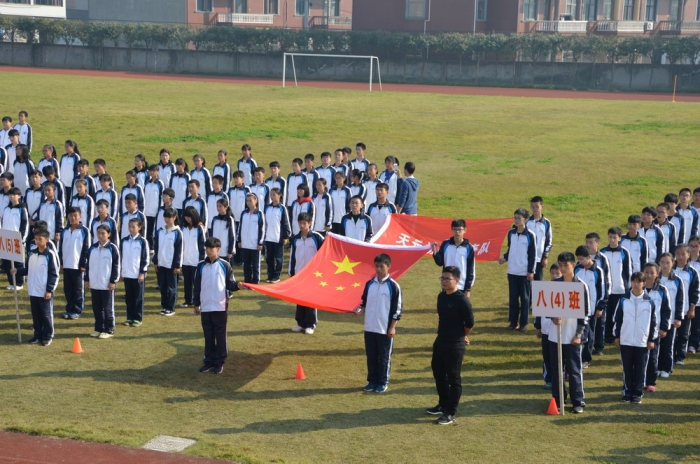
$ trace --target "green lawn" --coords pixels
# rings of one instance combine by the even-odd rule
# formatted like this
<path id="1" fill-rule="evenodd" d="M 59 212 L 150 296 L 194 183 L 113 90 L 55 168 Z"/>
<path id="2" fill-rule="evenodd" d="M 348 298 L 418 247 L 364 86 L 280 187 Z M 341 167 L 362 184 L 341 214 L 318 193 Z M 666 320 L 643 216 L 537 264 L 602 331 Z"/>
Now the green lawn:
<path id="1" fill-rule="evenodd" d="M 250 292 L 237 292 L 233 300 L 229 329 L 230 356 L 223 375 L 198 374 L 203 348 L 199 319 L 186 310 L 169 319 L 158 316 L 159 300 L 150 274 L 146 317 L 142 328 L 118 327 L 113 340 L 90 340 L 91 316 L 75 321 L 56 320 L 56 342 L 48 348 L 17 344 L 11 293 L 4 290 L 0 322 L 2 410 L 0 428 L 140 447 L 159 433 L 198 440 L 186 453 L 250 462 L 534 462 L 586 461 L 640 463 L 700 462 L 698 438 L 700 362 L 693 357 L 639 407 L 619 403 L 622 370 L 614 348 L 585 372 L 586 412 L 580 416 L 553 417 L 544 415 L 550 395 L 541 388 L 539 343 L 534 336 L 505 332 L 507 291 L 505 268 L 493 263 L 479 264 L 473 296 L 477 319 L 463 368 L 464 394 L 455 426 L 437 427 L 423 411 L 437 401 L 429 364 L 436 323 L 437 267 L 426 258 L 401 279 L 406 309 L 397 334 L 390 391 L 383 395 L 361 393 L 366 374 L 361 319 L 321 312 L 319 328 L 312 337 L 292 333 L 294 306 Z M 176 159 L 202 152 L 212 165 L 219 148 L 227 149 L 233 163 L 242 143 L 250 143 L 260 165 L 278 159 L 288 173 L 292 158 L 365 141 L 371 161 L 381 161 L 388 153 L 416 163 L 421 184 L 419 207 L 421 215 L 474 218 L 508 217 L 537 193 L 545 198 L 545 214 L 553 221 L 555 253 L 581 245 L 585 233 L 624 224 L 628 215 L 660 201 L 665 193 L 699 185 L 700 106 L 672 103 L 482 97 L 324 90 L 145 80 L 110 79 L 3 73 L 4 113 L 29 112 L 38 156 L 41 144 L 76 140 L 87 160 L 104 157 L 120 188 L 136 152 L 155 162 L 159 148 L 168 147 Z M 21 298 L 24 338 L 30 338 L 27 293 Z M 75 337 L 81 337 L 85 353 L 78 356 L 69 352 Z M 125 320 L 121 285 L 117 297 L 118 322 Z M 308 380 L 293 381 L 297 363 L 303 364 Z M 57 315 L 65 301 L 60 294 L 56 299 Z"/>

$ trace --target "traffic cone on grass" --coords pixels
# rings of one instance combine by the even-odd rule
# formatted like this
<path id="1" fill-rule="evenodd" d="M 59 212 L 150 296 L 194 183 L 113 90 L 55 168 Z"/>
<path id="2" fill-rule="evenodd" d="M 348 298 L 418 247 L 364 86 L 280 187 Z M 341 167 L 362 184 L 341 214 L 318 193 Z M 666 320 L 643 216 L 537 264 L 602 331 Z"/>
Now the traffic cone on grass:
<path id="1" fill-rule="evenodd" d="M 295 380 L 302 380 L 306 379 L 302 365 L 303 364 L 298 364 L 296 372 Z"/>
<path id="2" fill-rule="evenodd" d="M 556 402 L 555 398 L 551 398 L 549 406 L 546 412 L 547 415 L 559 415 L 559 411 Z"/>
<path id="3" fill-rule="evenodd" d="M 81 343 L 78 337 L 77 336 L 74 342 L 73 347 L 71 351 L 73 353 L 83 353 L 83 349 L 82 348 Z"/>

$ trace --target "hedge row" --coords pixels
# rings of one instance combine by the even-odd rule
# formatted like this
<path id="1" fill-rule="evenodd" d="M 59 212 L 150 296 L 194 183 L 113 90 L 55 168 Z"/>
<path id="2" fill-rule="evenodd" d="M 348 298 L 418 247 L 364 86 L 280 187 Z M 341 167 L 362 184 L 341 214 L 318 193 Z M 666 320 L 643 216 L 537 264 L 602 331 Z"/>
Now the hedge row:
<path id="1" fill-rule="evenodd" d="M 5 30 L 5 37 L 12 42 L 19 40 L 45 44 L 64 43 L 69 45 L 80 44 L 96 47 L 124 45 L 129 48 L 159 48 L 274 53 L 294 51 L 298 52 L 370 54 L 386 58 L 400 59 L 409 56 L 506 61 L 521 59 L 536 61 L 554 60 L 562 52 L 570 52 L 575 62 L 584 58 L 591 61 L 624 62 L 634 63 L 639 57 L 647 57 L 657 64 L 665 53 L 670 63 L 693 62 L 700 56 L 700 39 L 696 37 L 606 37 L 591 35 L 526 34 L 522 35 L 449 33 L 433 35 L 413 35 L 404 33 L 314 30 L 307 31 L 284 29 L 228 27 L 215 26 L 194 28 L 184 25 L 168 25 L 144 23 L 88 22 L 69 20 L 0 16 L 0 27 Z"/>

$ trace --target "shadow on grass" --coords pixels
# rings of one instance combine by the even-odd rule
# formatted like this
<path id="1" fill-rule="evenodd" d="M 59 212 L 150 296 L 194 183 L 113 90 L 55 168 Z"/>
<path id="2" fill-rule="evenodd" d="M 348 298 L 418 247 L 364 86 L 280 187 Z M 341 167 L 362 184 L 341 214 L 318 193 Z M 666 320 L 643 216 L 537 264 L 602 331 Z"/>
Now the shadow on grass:
<path id="1" fill-rule="evenodd" d="M 332 429 L 341 430 L 390 425 L 394 424 L 401 425 L 424 422 L 427 418 L 423 408 L 381 408 L 360 411 L 356 413 L 336 413 L 326 414 L 317 419 L 295 419 L 266 421 L 250 423 L 241 428 L 216 428 L 203 431 L 207 434 L 223 435 L 245 433 L 282 434 L 297 434 L 315 431 Z"/>
<path id="2" fill-rule="evenodd" d="M 681 445 L 670 442 L 666 444 L 644 447 L 622 448 L 610 449 L 606 455 L 596 455 L 589 457 L 599 462 L 627 462 L 637 464 L 651 464 L 666 463 L 689 462 L 698 462 L 700 459 L 700 445 Z"/>

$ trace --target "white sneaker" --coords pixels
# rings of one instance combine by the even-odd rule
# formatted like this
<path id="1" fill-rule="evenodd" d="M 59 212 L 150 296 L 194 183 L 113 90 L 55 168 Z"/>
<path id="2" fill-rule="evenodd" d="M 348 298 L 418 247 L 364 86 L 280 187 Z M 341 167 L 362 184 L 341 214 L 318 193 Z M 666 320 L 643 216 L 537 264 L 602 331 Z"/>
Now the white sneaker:
<path id="1" fill-rule="evenodd" d="M 308 335 L 310 335 L 314 333 L 314 328 L 306 328 L 305 330 L 304 328 L 304 333 Z"/>
<path id="2" fill-rule="evenodd" d="M 104 332 L 103 333 L 99 333 L 101 334 L 96 338 L 101 339 L 107 339 L 113 337 L 113 334 L 108 333 Z"/>
<path id="3" fill-rule="evenodd" d="M 659 371 L 659 377 L 664 378 L 668 378 L 670 377 L 670 373 L 665 371 Z"/>
<path id="4" fill-rule="evenodd" d="M 96 331 L 92 332 L 89 336 L 94 338 L 98 338 L 100 336 L 100 332 Z"/>
<path id="5" fill-rule="evenodd" d="M 15 290 L 15 287 L 11 285 L 6 287 L 7 290 Z M 18 291 L 23 289 L 23 286 L 18 286 L 17 285 L 16 290 L 18 290 Z"/>
<path id="6" fill-rule="evenodd" d="M 297 333 L 303 332 L 304 330 L 305 329 L 300 326 L 297 326 L 293 328 L 292 327 L 291 331 Z"/>

